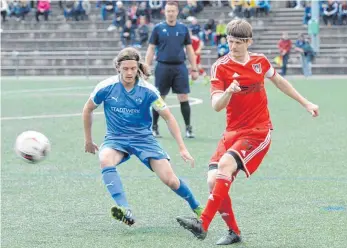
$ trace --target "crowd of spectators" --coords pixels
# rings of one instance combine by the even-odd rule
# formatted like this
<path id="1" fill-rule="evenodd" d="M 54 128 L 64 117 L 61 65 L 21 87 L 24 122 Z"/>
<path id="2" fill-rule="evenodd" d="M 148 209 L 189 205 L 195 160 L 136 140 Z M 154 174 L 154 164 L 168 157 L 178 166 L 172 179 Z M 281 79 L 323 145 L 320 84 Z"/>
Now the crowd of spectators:
<path id="1" fill-rule="evenodd" d="M 320 16 L 323 23 L 328 26 L 337 25 L 347 25 L 347 0 L 329 0 L 325 1 L 319 0 L 319 6 Z M 304 9 L 303 24 L 307 25 L 311 18 L 311 1 L 298 0 L 294 1 L 287 1 L 287 7 L 299 9 Z"/>

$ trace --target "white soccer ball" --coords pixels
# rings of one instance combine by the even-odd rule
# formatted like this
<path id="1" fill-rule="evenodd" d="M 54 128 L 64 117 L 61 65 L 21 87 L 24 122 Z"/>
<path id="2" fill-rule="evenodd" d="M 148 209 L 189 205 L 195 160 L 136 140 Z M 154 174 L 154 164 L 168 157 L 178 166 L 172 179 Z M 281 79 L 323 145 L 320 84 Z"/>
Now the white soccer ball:
<path id="1" fill-rule="evenodd" d="M 51 149 L 51 146 L 49 141 L 47 137 L 41 133 L 40 132 L 32 131 L 25 131 L 18 136 L 16 140 L 15 146 L 15 150 L 18 156 L 26 161 L 26 162 L 31 163 L 36 163 L 41 161 L 47 156 Z"/>

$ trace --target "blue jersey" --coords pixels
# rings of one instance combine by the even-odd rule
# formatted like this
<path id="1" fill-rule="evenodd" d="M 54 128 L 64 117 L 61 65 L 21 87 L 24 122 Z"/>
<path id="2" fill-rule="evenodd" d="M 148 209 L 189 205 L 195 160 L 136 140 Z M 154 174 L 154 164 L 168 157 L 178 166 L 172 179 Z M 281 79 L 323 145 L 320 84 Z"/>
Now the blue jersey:
<path id="1" fill-rule="evenodd" d="M 191 40 L 187 26 L 181 23 L 178 23 L 174 26 L 170 26 L 165 22 L 161 22 L 155 26 L 152 32 L 149 42 L 151 44 L 156 45 L 157 49 L 157 61 L 170 64 L 175 64 L 184 63 L 186 58 L 184 48 L 187 45 L 191 44 Z"/>
<path id="2" fill-rule="evenodd" d="M 104 102 L 104 110 L 107 128 L 106 138 L 113 138 L 120 137 L 152 135 L 151 127 L 152 123 L 151 106 L 158 110 L 166 109 L 166 104 L 165 104 L 156 88 L 151 84 L 141 79 L 137 81 L 133 89 L 128 92 L 120 81 L 119 76 L 113 76 L 99 83 L 95 88 L 90 97 L 96 106 Z"/>

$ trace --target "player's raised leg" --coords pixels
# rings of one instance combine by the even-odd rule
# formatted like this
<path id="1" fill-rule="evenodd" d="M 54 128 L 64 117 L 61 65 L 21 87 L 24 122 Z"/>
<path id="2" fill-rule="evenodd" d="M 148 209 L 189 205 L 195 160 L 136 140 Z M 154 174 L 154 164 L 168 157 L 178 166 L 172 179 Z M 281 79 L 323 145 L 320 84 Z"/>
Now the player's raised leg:
<path id="1" fill-rule="evenodd" d="M 200 205 L 200 204 L 195 198 L 193 194 L 187 184 L 176 176 L 168 160 L 166 159 L 154 160 L 156 159 L 152 159 L 151 158 L 150 163 L 152 169 L 164 184 L 165 184 L 169 187 L 178 195 L 186 201 L 187 201 L 190 207 L 194 212 L 197 216 L 199 218 L 201 214 L 203 209 Z"/>
<path id="2" fill-rule="evenodd" d="M 217 241 L 216 245 L 226 245 L 236 243 L 241 241 L 240 232 L 238 225 L 236 221 L 232 207 L 232 202 L 229 194 L 227 196 L 222 202 L 220 207 L 218 211 L 228 227 L 228 231 L 227 234 Z M 208 177 L 207 181 L 210 192 L 211 193 L 214 187 L 216 181 L 217 171 L 217 164 L 210 164 L 209 166 Z"/>
<path id="3" fill-rule="evenodd" d="M 188 218 L 178 217 L 177 220 L 179 224 L 193 233 L 197 238 L 201 239 L 205 239 L 207 232 L 209 226 L 216 213 L 220 208 L 223 201 L 228 195 L 229 190 L 231 185 L 232 179 L 231 175 L 236 172 L 238 168 L 238 164 L 234 156 L 238 156 L 228 152 L 224 154 L 219 162 L 217 171 L 216 180 L 213 190 L 208 199 L 206 207 L 201 215 L 200 220 L 193 218 Z"/>
<path id="4" fill-rule="evenodd" d="M 105 147 L 99 152 L 99 157 L 102 174 L 103 181 L 108 191 L 113 199 L 116 203 L 116 206 L 112 207 L 111 212 L 112 216 L 116 219 L 123 222 L 128 225 L 134 224 L 134 218 L 132 213 L 129 207 L 120 177 L 117 171 L 115 166 L 120 163 L 124 158 L 124 153 L 113 149 L 109 147 Z"/>

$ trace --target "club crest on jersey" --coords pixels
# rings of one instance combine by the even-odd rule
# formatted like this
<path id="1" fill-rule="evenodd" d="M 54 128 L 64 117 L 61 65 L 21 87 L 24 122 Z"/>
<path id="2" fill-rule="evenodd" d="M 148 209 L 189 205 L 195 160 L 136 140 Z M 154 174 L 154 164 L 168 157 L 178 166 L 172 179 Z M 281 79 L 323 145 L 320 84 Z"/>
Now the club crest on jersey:
<path id="1" fill-rule="evenodd" d="M 253 69 L 256 73 L 261 74 L 262 72 L 261 64 L 259 63 L 257 64 L 252 64 Z"/>

